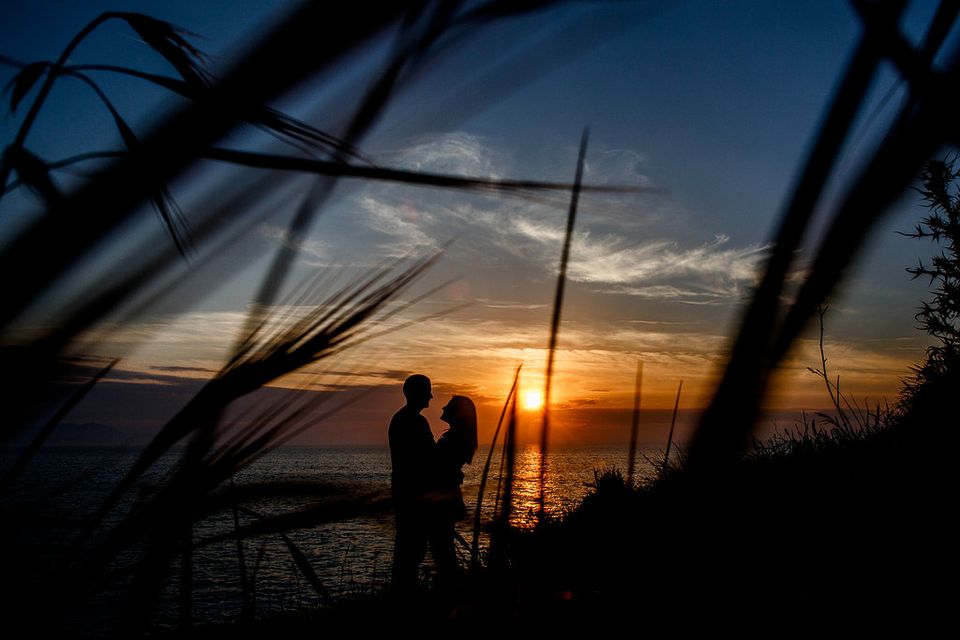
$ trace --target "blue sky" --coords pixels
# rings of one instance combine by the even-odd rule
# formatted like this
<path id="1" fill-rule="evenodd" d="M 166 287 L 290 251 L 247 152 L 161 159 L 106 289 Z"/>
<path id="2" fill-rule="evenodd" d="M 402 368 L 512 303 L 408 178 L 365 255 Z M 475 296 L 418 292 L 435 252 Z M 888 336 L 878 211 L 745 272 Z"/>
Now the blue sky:
<path id="1" fill-rule="evenodd" d="M 586 182 L 661 189 L 659 194 L 583 197 L 573 249 L 561 341 L 557 398 L 571 408 L 619 409 L 630 405 L 635 362 L 644 359 L 651 406 L 668 406 L 679 378 L 690 391 L 684 406 L 702 406 L 782 205 L 860 30 L 853 12 L 845 2 L 570 3 L 533 15 L 482 26 L 426 65 L 402 88 L 360 147 L 379 164 L 439 172 L 565 181 L 572 179 L 581 128 L 591 126 Z M 447 388 L 475 395 L 492 412 L 503 399 L 513 367 L 523 361 L 534 386 L 541 371 L 566 206 L 563 196 L 536 201 L 351 182 L 338 187 L 303 246 L 296 274 L 360 269 L 390 255 L 422 255 L 455 240 L 423 288 L 457 275 L 460 279 L 420 305 L 423 315 L 467 304 L 466 308 L 345 354 L 342 366 L 361 372 L 357 384 L 385 385 L 383 372 L 426 371 Z M 933 248 L 897 235 L 923 214 L 909 197 L 879 226 L 871 244 L 831 303 L 827 341 L 832 366 L 853 393 L 890 398 L 927 343 L 912 318 L 927 289 L 903 271 Z M 121 353 L 130 371 L 176 366 L 215 369 L 225 356 L 266 262 L 277 247 L 293 205 L 287 202 L 267 218 L 196 281 L 204 296 L 175 296 L 129 326 L 96 335 L 103 354 Z M 54 59 L 71 35 L 104 9 L 142 11 L 195 32 L 215 71 L 250 44 L 289 2 L 37 2 L 9 7 L 0 28 L 0 52 L 19 60 Z M 119 144 L 108 118 L 82 87 L 65 85 L 53 95 L 27 145 L 48 160 Z M 389 45 L 387 38 L 365 47 L 333 73 L 308 81 L 276 104 L 324 130 L 336 132 Z M 159 73 L 170 73 L 122 23 L 107 25 L 76 52 L 75 62 L 116 62 Z M 870 149 L 882 124 L 894 114 L 900 94 L 881 106 L 897 79 L 887 69 L 875 86 L 826 204 Z M 828 401 L 807 367 L 819 364 L 812 332 L 786 363 L 783 383 L 771 397 L 772 406 L 820 408 Z M 203 163 L 172 187 L 187 211 L 211 204 L 251 174 Z M 177 103 L 135 81 L 104 78 L 104 88 L 139 132 Z M 37 207 L 28 195 L 16 193 L 0 203 L 8 215 L 4 235 Z M 903 26 L 913 38 L 921 34 L 934 3 L 913 2 Z M 104 249 L 96 269 L 108 274 L 128 238 Z M 163 237 L 147 214 L 129 234 Z M 11 140 L 20 119 L 6 114 L 0 121 L 0 137 Z M 305 180 L 278 181 L 277 195 L 302 193 Z M 245 133 L 231 142 L 256 148 L 268 143 Z M 75 291 L 92 277 L 84 272 L 63 288 Z M 0 67 L 4 84 L 12 72 Z"/>

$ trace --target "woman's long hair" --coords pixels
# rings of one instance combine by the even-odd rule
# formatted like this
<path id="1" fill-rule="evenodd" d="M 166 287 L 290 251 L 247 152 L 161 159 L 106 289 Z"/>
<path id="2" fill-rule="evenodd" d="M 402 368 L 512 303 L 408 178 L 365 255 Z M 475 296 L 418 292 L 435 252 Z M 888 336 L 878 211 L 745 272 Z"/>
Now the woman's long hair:
<path id="1" fill-rule="evenodd" d="M 462 452 L 463 458 L 467 464 L 471 463 L 478 446 L 477 425 L 477 413 L 475 405 L 472 400 L 465 396 L 453 395 L 448 406 L 451 411 L 450 419 L 451 430 L 455 430 L 461 435 L 464 448 Z"/>

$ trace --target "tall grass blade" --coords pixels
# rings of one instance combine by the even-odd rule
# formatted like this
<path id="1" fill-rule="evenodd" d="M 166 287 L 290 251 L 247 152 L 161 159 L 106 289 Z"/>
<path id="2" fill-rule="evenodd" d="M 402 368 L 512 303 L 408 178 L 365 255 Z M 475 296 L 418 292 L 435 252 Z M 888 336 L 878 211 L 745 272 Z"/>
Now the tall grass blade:
<path id="1" fill-rule="evenodd" d="M 211 147 L 198 151 L 198 157 L 257 168 L 291 171 L 341 177 L 378 180 L 405 184 L 457 189 L 469 189 L 483 192 L 510 193 L 529 191 L 571 191 L 574 184 L 545 181 L 470 177 L 403 170 L 377 166 L 361 166 L 308 158 L 251 152 Z M 663 189 L 646 187 L 630 187 L 580 184 L 579 192 L 635 194 L 639 193 L 662 194 Z"/>
<path id="2" fill-rule="evenodd" d="M 509 522 L 512 515 L 513 495 L 513 489 L 515 474 L 517 435 L 517 397 L 515 394 L 510 405 L 510 418 L 507 426 L 505 448 L 506 465 L 504 470 L 503 495 L 501 503 L 501 519 L 505 527 L 509 526 Z"/>
<path id="3" fill-rule="evenodd" d="M 285 534 L 280 534 L 282 539 L 298 569 L 307 580 L 316 593 L 322 597 L 329 604 L 333 604 L 333 598 L 316 573 L 309 561 L 296 544 Z"/>
<path id="4" fill-rule="evenodd" d="M 476 568 L 479 564 L 479 538 L 481 526 L 481 517 L 484 493 L 492 458 L 508 407 L 517 390 L 520 373 L 522 368 L 522 364 L 517 367 L 513 382 L 503 407 L 494 433 L 483 469 L 477 495 L 474 517 L 472 540 L 470 547 L 470 568 Z"/>
<path id="5" fill-rule="evenodd" d="M 270 516 L 260 515 L 257 522 L 242 526 L 239 532 L 244 538 L 267 535 L 278 534 L 295 529 L 302 529 L 362 517 L 386 514 L 392 507 L 392 500 L 378 491 L 362 494 L 352 494 L 340 500 L 308 507 L 294 511 Z M 195 550 L 235 539 L 237 532 L 229 531 L 198 540 L 194 544 Z M 223 493 L 209 506 L 211 510 L 233 499 L 229 494 Z M 239 507 L 244 514 L 248 512 L 247 507 Z"/>
<path id="6" fill-rule="evenodd" d="M 634 402 L 631 423 L 630 445 L 628 463 L 628 486 L 633 486 L 638 440 L 641 395 L 643 364 L 642 360 L 638 360 L 635 387 Z"/>
<path id="7" fill-rule="evenodd" d="M 60 204 L 64 199 L 64 195 L 51 176 L 48 164 L 38 156 L 23 147 L 9 147 L 3 154 L 3 165 L 16 173 L 20 182 L 26 186 L 49 207 L 54 207 Z"/>
<path id="8" fill-rule="evenodd" d="M 283 531 L 278 531 L 296 567 L 319 596 L 328 604 L 335 603 L 332 595 L 319 577 L 304 553 Z M 263 522 L 269 522 L 271 518 L 247 507 L 236 506 L 234 512 L 241 511 Z M 237 525 L 235 532 L 238 541 L 242 540 L 242 533 Z M 252 601 L 249 609 L 252 613 Z M 252 598 L 252 588 L 249 596 Z"/>
<path id="9" fill-rule="evenodd" d="M 45 62 L 36 62 L 25 65 L 4 88 L 4 92 L 10 92 L 10 107 L 11 113 L 15 112 L 20 102 L 29 92 L 47 69 L 49 65 Z"/>
<path id="10" fill-rule="evenodd" d="M 89 152 L 78 154 L 56 161 L 50 162 L 46 162 L 46 167 L 49 172 L 67 167 L 71 165 L 93 160 L 120 158 L 128 154 L 126 151 L 100 151 L 96 152 Z M 10 192 L 24 185 L 23 181 L 19 179 L 14 179 L 9 181 L 5 188 L 0 188 L 0 195 Z"/>
<path id="11" fill-rule="evenodd" d="M 835 387 L 831 382 L 827 370 L 827 358 L 825 354 L 824 339 L 824 317 L 829 307 L 821 304 L 818 308 L 819 318 L 819 347 L 821 358 L 821 368 L 817 369 L 807 368 L 813 373 L 823 378 L 830 398 L 836 412 L 836 421 L 848 428 L 849 426 L 849 420 L 841 404 L 838 396 L 839 392 L 839 376 Z"/>
<path id="12" fill-rule="evenodd" d="M 506 459 L 507 450 L 506 439 L 508 434 L 505 434 L 504 446 L 501 449 L 501 454 L 498 468 L 497 483 L 494 499 L 494 503 L 493 518 L 494 522 L 498 523 L 501 505 L 501 499 L 503 495 L 504 477 L 507 464 Z"/>
<path id="13" fill-rule="evenodd" d="M 683 380 L 681 380 L 679 384 L 672 416 L 671 423 L 666 449 L 664 455 L 663 464 L 661 470 L 661 477 L 665 477 L 668 469 L 670 455 L 673 439 L 675 426 L 678 413 L 679 401 L 682 389 Z"/>
<path id="14" fill-rule="evenodd" d="M 503 477 L 503 486 L 499 517 L 494 523 L 491 539 L 490 560 L 492 568 L 504 568 L 509 560 L 508 550 L 510 535 L 510 521 L 513 509 L 513 490 L 515 475 L 517 436 L 517 394 L 514 394 L 510 405 L 510 412 L 507 427 L 503 454 L 504 462 L 501 466 L 501 470 Z"/>
<path id="15" fill-rule="evenodd" d="M 342 155 L 366 162 L 370 161 L 355 148 L 332 135 L 319 130 L 313 126 L 270 107 L 263 106 L 246 113 L 237 114 L 246 122 L 259 127 L 301 150 L 306 152 L 325 151 Z M 67 66 L 65 70 L 69 72 L 78 71 L 103 71 L 135 77 L 164 88 L 183 97 L 195 100 L 199 98 L 207 87 L 198 87 L 183 80 L 114 65 L 84 64 Z"/>
<path id="16" fill-rule="evenodd" d="M 562 253 L 559 270 L 551 323 L 546 372 L 543 415 L 540 442 L 539 495 L 539 509 L 541 516 L 545 514 L 545 505 L 550 405 L 554 362 L 565 287 L 567 267 L 582 181 L 589 131 L 585 126 L 581 139 L 575 178 L 571 193 L 571 198 Z"/>

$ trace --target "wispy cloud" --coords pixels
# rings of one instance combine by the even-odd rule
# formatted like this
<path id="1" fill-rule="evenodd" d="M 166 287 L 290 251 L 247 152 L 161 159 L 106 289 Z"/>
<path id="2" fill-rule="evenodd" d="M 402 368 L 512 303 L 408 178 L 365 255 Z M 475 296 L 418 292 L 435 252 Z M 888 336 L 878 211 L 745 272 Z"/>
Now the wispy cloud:
<path id="1" fill-rule="evenodd" d="M 633 286 L 619 286 L 605 291 L 611 293 L 622 294 L 658 300 L 679 300 L 683 302 L 694 304 L 701 301 L 705 303 L 721 298 L 725 294 L 715 291 L 702 291 L 663 284 L 665 285 Z"/>
<path id="2" fill-rule="evenodd" d="M 617 285 L 597 288 L 602 292 L 695 303 L 718 301 L 730 302 L 731 295 L 738 296 L 757 276 L 759 267 L 769 247 L 765 245 L 751 245 L 744 247 L 729 247 L 730 237 L 720 234 L 711 242 L 683 249 L 676 240 L 656 240 L 630 244 L 624 236 L 611 234 L 596 238 L 588 229 L 574 235 L 568 274 L 570 280 L 595 285 Z M 520 234 L 544 246 L 553 247 L 562 241 L 564 231 L 559 225 L 538 220 L 518 219 L 513 228 Z"/>
<path id="3" fill-rule="evenodd" d="M 727 235 L 719 234 L 712 241 L 690 246 L 683 237 L 636 240 L 640 237 L 663 234 L 665 228 L 647 206 L 638 214 L 636 198 L 629 201 L 622 196 L 594 197 L 583 209 L 574 238 L 568 277 L 597 292 L 696 304 L 731 303 L 754 278 L 767 247 L 759 245 L 736 247 Z M 494 265 L 541 279 L 551 279 L 557 266 L 559 248 L 563 240 L 566 199 L 559 194 L 555 204 L 456 192 L 432 192 L 428 201 L 413 200 L 409 188 L 377 184 L 355 196 L 354 203 L 368 229 L 388 239 L 378 242 L 378 252 L 394 256 L 433 250 L 453 237 L 458 239 L 453 249 L 475 268 Z M 420 170 L 495 177 L 524 173 L 507 155 L 498 152 L 478 136 L 451 134 L 417 141 L 409 147 L 385 155 L 394 164 Z M 599 184 L 651 186 L 644 172 L 645 158 L 638 152 L 621 149 L 601 149 L 590 152 L 586 169 L 588 182 Z"/>
<path id="4" fill-rule="evenodd" d="M 730 238 L 726 236 L 717 236 L 713 242 L 686 249 L 678 247 L 677 241 L 660 241 L 632 247 L 622 247 L 623 239 L 610 237 L 597 241 L 591 241 L 588 234 L 584 234 L 575 245 L 576 259 L 571 261 L 570 270 L 572 278 L 588 282 L 617 283 L 636 283 L 658 278 L 685 276 L 710 279 L 721 278 L 739 282 L 751 281 L 756 277 L 758 264 L 767 250 L 766 246 L 755 246 L 724 248 Z"/>
<path id="5" fill-rule="evenodd" d="M 487 308 L 495 309 L 537 310 L 544 309 L 549 306 L 544 303 L 537 303 L 535 304 L 496 300 L 485 298 L 477 298 L 476 302 Z"/>
<path id="6" fill-rule="evenodd" d="M 601 401 L 593 398 L 577 398 L 557 404 L 558 408 L 581 408 L 602 405 Z"/>
<path id="7" fill-rule="evenodd" d="M 265 223 L 259 226 L 259 232 L 262 237 L 279 245 L 298 249 L 304 262 L 313 266 L 326 266 L 330 259 L 329 251 L 325 247 L 325 243 L 315 238 L 303 238 L 296 246 L 290 241 L 287 229 L 269 223 Z"/>
<path id="8" fill-rule="evenodd" d="M 655 185 L 645 173 L 646 158 L 641 154 L 633 150 L 623 149 L 608 149 L 592 152 L 585 162 L 584 173 L 586 182 L 594 184 L 601 184 L 650 187 Z"/>
<path id="9" fill-rule="evenodd" d="M 368 194 L 358 196 L 357 205 L 366 216 L 373 231 L 390 236 L 390 241 L 378 243 L 382 254 L 392 257 L 399 257 L 436 250 L 442 242 L 428 233 L 427 229 L 435 227 L 433 217 L 430 212 L 413 204 L 401 202 L 391 202 L 380 199 Z"/>
<path id="10" fill-rule="evenodd" d="M 424 137 L 403 149 L 380 155 L 393 165 L 416 171 L 443 173 L 466 176 L 482 176 L 498 179 L 504 177 L 502 172 L 507 159 L 504 155 L 496 152 L 478 136 L 457 132 L 438 136 Z"/>

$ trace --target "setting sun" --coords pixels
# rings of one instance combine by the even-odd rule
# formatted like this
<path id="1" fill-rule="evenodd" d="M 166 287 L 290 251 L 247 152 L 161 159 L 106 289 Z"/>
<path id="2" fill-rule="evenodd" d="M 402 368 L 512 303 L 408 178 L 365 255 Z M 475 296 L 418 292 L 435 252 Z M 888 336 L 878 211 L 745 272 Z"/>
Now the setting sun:
<path id="1" fill-rule="evenodd" d="M 538 390 L 525 390 L 522 395 L 522 405 L 525 410 L 536 410 L 542 408 L 544 401 L 543 393 Z"/>

